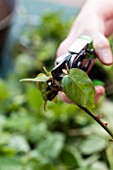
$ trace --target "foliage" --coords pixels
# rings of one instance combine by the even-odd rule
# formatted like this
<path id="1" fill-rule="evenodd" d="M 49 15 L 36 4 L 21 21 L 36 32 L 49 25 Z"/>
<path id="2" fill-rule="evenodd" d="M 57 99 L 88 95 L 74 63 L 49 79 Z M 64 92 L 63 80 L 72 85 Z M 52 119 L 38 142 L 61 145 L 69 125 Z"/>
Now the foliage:
<path id="1" fill-rule="evenodd" d="M 62 81 L 63 90 L 66 94 L 68 98 L 69 97 L 72 101 L 78 105 L 82 106 L 86 108 L 94 108 L 94 98 L 95 90 L 93 84 L 86 73 L 83 71 L 82 70 L 73 68 L 69 71 L 69 75 L 64 76 L 64 77 Z M 74 90 L 75 89 L 77 90 Z"/>
<path id="2" fill-rule="evenodd" d="M 23 32 L 20 37 L 17 44 L 13 47 L 14 65 L 15 65 L 14 69 L 5 80 L 0 79 L 0 151 L 0 170 L 24 170 L 64 170 L 104 170 L 113 169 L 113 165 L 112 161 L 113 155 L 113 144 L 109 141 L 109 137 L 107 135 L 92 119 L 76 106 L 68 104 L 58 100 L 54 102 L 48 102 L 47 109 L 45 112 L 43 108 L 43 101 L 39 91 L 35 85 L 30 83 L 19 84 L 19 80 L 26 77 L 34 77 L 41 71 L 43 65 L 44 65 L 51 69 L 58 44 L 59 41 L 65 37 L 65 31 L 70 23 L 66 21 L 62 23 L 61 17 L 54 13 L 52 14 L 47 14 L 43 18 L 39 26 Z M 113 108 L 112 102 L 105 96 L 98 105 L 97 110 L 103 115 L 102 119 L 110 124 L 108 125 L 113 128 L 112 120 L 113 114 L 112 112 Z M 105 85 L 110 79 L 110 75 L 112 75 L 112 67 L 104 68 L 99 64 L 100 67 L 105 70 L 107 77 L 105 80 Z M 50 28 L 49 33 L 45 31 L 42 37 L 41 29 L 43 25 L 44 30 L 48 30 L 50 20 L 53 24 Z M 55 22 L 54 17 L 56 17 L 59 24 L 54 26 Z M 57 29 L 60 30 L 59 34 L 54 36 Z M 109 76 L 107 73 L 109 70 Z"/>

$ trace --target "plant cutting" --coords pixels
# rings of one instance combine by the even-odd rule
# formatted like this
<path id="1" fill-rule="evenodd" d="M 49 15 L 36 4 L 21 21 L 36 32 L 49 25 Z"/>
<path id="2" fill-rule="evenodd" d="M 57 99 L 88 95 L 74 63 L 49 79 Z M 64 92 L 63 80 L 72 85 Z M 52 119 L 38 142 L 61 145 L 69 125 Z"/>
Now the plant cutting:
<path id="1" fill-rule="evenodd" d="M 88 36 L 80 36 L 68 50 L 68 54 L 66 54 L 58 58 L 56 62 L 56 66 L 49 72 L 45 69 L 45 73 L 40 73 L 36 78 L 30 79 L 31 78 L 26 79 L 22 79 L 21 82 L 24 81 L 29 81 L 36 82 L 37 86 L 40 91 L 45 102 L 45 107 L 48 100 L 52 101 L 58 93 L 60 91 L 64 92 L 69 99 L 76 105 L 84 111 L 94 119 L 101 127 L 105 129 L 112 138 L 111 141 L 113 138 L 113 132 L 109 128 L 106 123 L 103 122 L 100 118 L 95 112 L 95 105 L 94 101 L 95 91 L 94 85 L 92 81 L 87 74 L 90 67 L 90 66 L 92 59 L 96 57 L 96 55 L 94 51 L 92 43 L 92 39 Z"/>

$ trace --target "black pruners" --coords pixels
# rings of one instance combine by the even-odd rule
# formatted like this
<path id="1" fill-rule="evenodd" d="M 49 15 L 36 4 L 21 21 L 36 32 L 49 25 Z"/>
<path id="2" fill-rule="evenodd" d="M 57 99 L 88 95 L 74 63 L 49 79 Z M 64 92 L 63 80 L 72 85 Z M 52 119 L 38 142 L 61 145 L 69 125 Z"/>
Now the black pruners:
<path id="1" fill-rule="evenodd" d="M 73 68 L 77 68 L 81 69 L 86 72 L 87 72 L 91 63 L 91 59 L 95 58 L 96 57 L 93 47 L 93 43 L 91 37 L 90 37 L 86 35 L 79 37 L 69 48 L 67 53 L 66 54 L 61 56 L 58 58 L 57 58 L 56 62 L 56 66 L 52 69 L 51 73 L 52 73 L 53 78 L 59 81 L 63 79 L 64 74 L 63 70 L 68 68 L 69 69 Z"/>

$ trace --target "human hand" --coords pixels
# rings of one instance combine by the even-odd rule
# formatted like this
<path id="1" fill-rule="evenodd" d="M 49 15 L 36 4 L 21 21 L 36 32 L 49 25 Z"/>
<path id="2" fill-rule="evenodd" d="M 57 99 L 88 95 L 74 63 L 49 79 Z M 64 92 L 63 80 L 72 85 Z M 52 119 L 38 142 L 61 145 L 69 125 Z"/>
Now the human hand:
<path id="1" fill-rule="evenodd" d="M 83 35 L 88 35 L 92 37 L 93 41 L 93 45 L 96 53 L 98 57 L 103 64 L 108 65 L 112 64 L 113 60 L 109 42 L 107 38 L 109 36 L 113 33 L 113 2 L 112 0 L 108 0 L 106 3 L 106 0 L 88 0 L 87 2 L 76 19 L 67 37 L 60 45 L 57 54 L 57 58 L 67 52 L 68 47 L 80 36 Z M 96 93 L 95 98 L 95 102 L 97 102 L 98 98 L 102 95 L 103 95 L 105 90 L 104 89 L 102 86 L 97 86 L 95 87 Z M 61 99 L 67 102 L 70 102 L 68 98 L 63 94 L 60 91 L 59 95 Z"/>

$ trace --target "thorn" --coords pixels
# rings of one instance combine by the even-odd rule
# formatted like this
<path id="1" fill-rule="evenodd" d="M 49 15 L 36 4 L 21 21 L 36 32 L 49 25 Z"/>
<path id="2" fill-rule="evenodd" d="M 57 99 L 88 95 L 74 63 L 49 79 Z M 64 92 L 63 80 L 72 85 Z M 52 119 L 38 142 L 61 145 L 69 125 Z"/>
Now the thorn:
<path id="1" fill-rule="evenodd" d="M 108 123 L 104 123 L 106 127 L 107 125 L 108 127 Z"/>
<path id="2" fill-rule="evenodd" d="M 99 120 L 100 120 L 101 116 L 94 116 Z"/>

